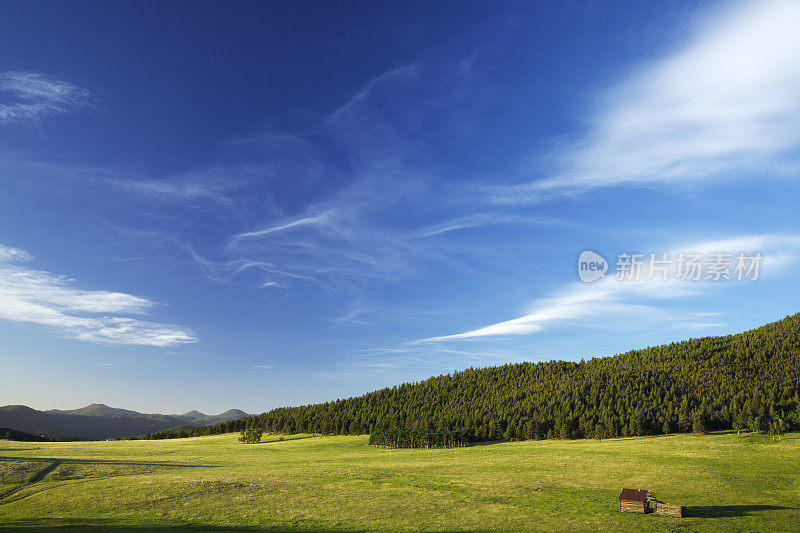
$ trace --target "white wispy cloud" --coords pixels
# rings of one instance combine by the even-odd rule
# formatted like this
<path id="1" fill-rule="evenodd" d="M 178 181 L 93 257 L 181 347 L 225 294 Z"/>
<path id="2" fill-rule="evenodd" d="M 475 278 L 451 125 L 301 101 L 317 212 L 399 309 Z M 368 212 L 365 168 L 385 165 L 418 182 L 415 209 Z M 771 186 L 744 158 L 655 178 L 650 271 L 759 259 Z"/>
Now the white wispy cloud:
<path id="1" fill-rule="evenodd" d="M 578 227 L 578 225 L 566 220 L 554 217 L 543 217 L 522 215 L 510 213 L 478 213 L 454 218 L 422 229 L 420 233 L 421 238 L 444 234 L 456 231 L 488 226 L 503 225 L 531 225 L 554 226 L 567 226 Z"/>
<path id="2" fill-rule="evenodd" d="M 800 55 L 800 3 L 795 0 L 770 0 L 740 4 L 699 24 L 694 38 L 678 51 L 642 68 L 640 72 L 609 90 L 585 137 L 561 150 L 559 169 L 554 177 L 519 186 L 496 188 L 494 200 L 505 203 L 539 201 L 554 196 L 575 194 L 595 188 L 626 184 L 667 184 L 704 182 L 710 179 L 739 179 L 745 176 L 757 178 L 786 175 L 799 167 L 797 151 L 800 147 Z"/>
<path id="3" fill-rule="evenodd" d="M 216 183 L 189 178 L 155 180 L 157 179 L 132 179 L 110 178 L 105 183 L 111 186 L 128 191 L 135 194 L 164 201 L 172 201 L 202 199 L 211 200 L 226 205 L 232 205 L 232 200 L 225 193 L 225 187 Z"/>
<path id="4" fill-rule="evenodd" d="M 511 350 L 457 350 L 441 344 L 407 344 L 393 348 L 369 347 L 357 350 L 346 355 L 329 370 L 312 372 L 313 375 L 329 379 L 348 381 L 358 381 L 384 379 L 390 376 L 406 381 L 426 379 L 433 374 L 458 371 L 470 367 L 484 367 L 530 360 L 531 354 L 522 355 Z M 542 357 L 547 360 L 553 357 Z"/>
<path id="5" fill-rule="evenodd" d="M 234 255 L 252 257 L 268 257 L 269 262 L 252 259 L 239 259 L 215 263 L 221 269 L 222 279 L 229 279 L 247 269 L 258 269 L 268 274 L 271 278 L 280 277 L 284 282 L 278 282 L 273 279 L 267 280 L 268 286 L 284 286 L 293 281 L 310 282 L 329 292 L 335 292 L 352 278 L 382 278 L 391 277 L 391 272 L 401 276 L 403 258 L 391 255 L 390 236 L 365 230 L 356 237 L 357 228 L 350 226 L 309 226 L 305 232 L 286 235 L 274 232 L 268 232 L 254 238 L 253 242 L 244 245 L 241 240 L 233 241 L 230 250 Z"/>
<path id="6" fill-rule="evenodd" d="M 700 296 L 714 290 L 726 287 L 724 283 L 712 281 L 683 281 L 671 275 L 665 281 L 658 276 L 648 280 L 644 276 L 638 280 L 617 280 L 612 275 L 592 284 L 571 283 L 556 291 L 553 296 L 540 299 L 533 303 L 529 312 L 519 317 L 460 333 L 423 339 L 422 342 L 480 338 L 484 337 L 518 335 L 540 332 L 552 327 L 567 323 L 591 324 L 591 320 L 602 316 L 606 324 L 612 316 L 616 321 L 624 317 L 634 317 L 639 325 L 645 320 L 683 325 L 694 329 L 716 325 L 704 319 L 711 315 L 707 312 L 693 312 L 679 313 L 662 309 L 657 303 L 664 300 Z M 707 254 L 726 252 L 732 255 L 739 253 L 753 254 L 757 252 L 763 256 L 760 272 L 762 276 L 775 276 L 788 266 L 797 262 L 800 251 L 800 237 L 793 235 L 751 235 L 724 239 L 687 243 L 666 253 L 673 257 L 681 252 Z M 642 271 L 647 272 L 646 264 Z"/>
<path id="7" fill-rule="evenodd" d="M 241 233 L 233 237 L 231 244 L 235 244 L 238 241 L 249 238 L 261 237 L 286 231 L 295 228 L 306 226 L 325 226 L 331 219 L 332 212 L 324 212 L 319 214 L 307 216 L 303 216 L 299 218 L 276 225 L 268 226 L 258 230 Z"/>
<path id="8" fill-rule="evenodd" d="M 19 261 L 29 261 L 33 259 L 33 258 L 28 252 L 24 250 L 0 245 L 0 262 Z"/>
<path id="9" fill-rule="evenodd" d="M 21 155 L 0 151 L 0 174 L 24 176 L 27 185 L 39 194 L 94 185 L 105 188 L 110 192 L 138 201 L 168 202 L 188 207 L 207 207 L 210 202 L 227 209 L 234 206 L 233 193 L 243 188 L 249 183 L 260 177 L 259 169 L 251 166 L 213 166 L 165 176 L 146 174 L 134 169 L 122 167 L 101 167 L 89 165 L 66 165 L 30 160 Z M 58 189 L 49 182 L 45 191 L 41 183 L 46 180 L 59 183 Z"/>
<path id="10" fill-rule="evenodd" d="M 208 278 L 219 283 L 229 283 L 236 277 L 244 272 L 251 271 L 265 273 L 271 278 L 279 277 L 291 280 L 298 280 L 312 283 L 327 291 L 332 291 L 329 286 L 312 275 L 303 273 L 298 268 L 296 272 L 293 265 L 289 264 L 276 265 L 275 263 L 250 259 L 237 259 L 218 261 L 211 260 L 198 253 L 191 245 L 177 241 L 172 241 L 175 245 L 187 252 Z M 259 284 L 259 288 L 278 288 L 283 287 L 284 283 L 275 281 L 271 279 L 266 279 Z"/>
<path id="11" fill-rule="evenodd" d="M 241 260 L 268 262 L 285 281 L 307 280 L 338 292 L 369 281 L 397 281 L 414 275 L 432 262 L 448 261 L 443 243 L 424 243 L 421 234 L 454 231 L 445 227 L 433 227 L 420 230 L 409 229 L 405 221 L 413 219 L 413 212 L 443 212 L 442 207 L 452 201 L 445 192 L 435 190 L 436 173 L 415 159 L 418 128 L 423 128 L 427 114 L 441 113 L 441 109 L 465 83 L 465 69 L 461 66 L 452 71 L 442 68 L 434 71 L 419 64 L 411 64 L 387 71 L 363 83 L 345 103 L 323 117 L 306 135 L 264 134 L 247 139 L 246 146 L 265 144 L 279 180 L 295 179 L 306 188 L 297 198 L 309 200 L 304 204 L 282 205 L 281 199 L 275 199 L 281 209 L 260 215 L 262 220 L 231 236 L 226 247 L 227 264 Z M 470 224 L 489 224 L 488 220 L 474 221 Z M 332 146 L 337 156 L 330 158 Z"/>
<path id="12" fill-rule="evenodd" d="M 26 251 L 0 245 L 0 319 L 21 323 L 31 323 L 47 326 L 71 338 L 105 344 L 127 344 L 157 346 L 161 347 L 196 342 L 194 334 L 186 329 L 150 322 L 122 315 L 143 315 L 156 304 L 150 300 L 125 293 L 97 290 L 90 290 L 75 288 L 73 280 L 44 271 L 32 269 L 23 263 L 33 259 Z"/>
<path id="13" fill-rule="evenodd" d="M 334 292 L 355 282 L 378 279 L 400 279 L 413 272 L 415 260 L 431 256 L 425 247 L 419 246 L 400 231 L 381 223 L 380 213 L 383 202 L 396 200 L 403 190 L 395 190 L 366 176 L 319 203 L 310 205 L 296 216 L 278 219 L 269 224 L 231 236 L 226 249 L 229 260 L 218 263 L 227 272 L 237 271 L 241 264 L 256 264 L 271 276 L 269 282 L 277 276 L 288 282 L 301 280 L 314 283 L 328 291 Z"/>
<path id="14" fill-rule="evenodd" d="M 16 123 L 31 124 L 38 122 L 49 116 L 91 108 L 91 98 L 88 90 L 76 85 L 45 74 L 34 72 L 25 72 L 7 71 L 0 73 L 0 124 Z"/>
<path id="15" fill-rule="evenodd" d="M 356 301 L 351 303 L 347 312 L 342 315 L 330 319 L 331 322 L 338 325 L 354 326 L 371 326 L 372 324 L 364 319 L 363 316 L 369 316 L 371 309 L 364 304 L 362 299 Z"/>
<path id="16" fill-rule="evenodd" d="M 365 84 L 344 104 L 339 107 L 329 114 L 325 122 L 329 124 L 338 121 L 346 117 L 350 118 L 354 115 L 353 112 L 358 106 L 364 103 L 376 92 L 386 87 L 400 83 L 404 84 L 417 79 L 420 74 L 420 69 L 418 65 L 412 64 L 395 68 L 385 72 L 371 79 Z"/>

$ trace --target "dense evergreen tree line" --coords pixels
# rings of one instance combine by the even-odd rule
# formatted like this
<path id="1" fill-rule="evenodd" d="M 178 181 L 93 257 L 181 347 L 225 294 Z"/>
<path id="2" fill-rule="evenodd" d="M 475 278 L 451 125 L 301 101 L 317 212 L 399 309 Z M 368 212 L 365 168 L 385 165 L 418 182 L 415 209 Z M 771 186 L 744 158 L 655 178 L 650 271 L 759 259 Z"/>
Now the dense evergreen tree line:
<path id="1" fill-rule="evenodd" d="M 377 428 L 370 433 L 369 444 L 389 448 L 452 448 L 464 446 L 470 442 L 469 436 L 461 431 L 439 431 L 415 428 L 400 428 L 383 429 Z"/>
<path id="2" fill-rule="evenodd" d="M 364 434 L 388 435 L 387 430 L 460 433 L 466 441 L 486 441 L 506 439 L 599 438 L 727 429 L 781 432 L 790 429 L 800 429 L 800 313 L 742 334 L 694 339 L 576 363 L 559 361 L 514 364 L 482 369 L 473 369 L 380 390 L 358 397 L 307 406 L 280 408 L 258 415 L 217 425 L 151 434 L 152 438 L 204 435 L 239 431 L 254 423 L 269 432 L 287 433 Z"/>

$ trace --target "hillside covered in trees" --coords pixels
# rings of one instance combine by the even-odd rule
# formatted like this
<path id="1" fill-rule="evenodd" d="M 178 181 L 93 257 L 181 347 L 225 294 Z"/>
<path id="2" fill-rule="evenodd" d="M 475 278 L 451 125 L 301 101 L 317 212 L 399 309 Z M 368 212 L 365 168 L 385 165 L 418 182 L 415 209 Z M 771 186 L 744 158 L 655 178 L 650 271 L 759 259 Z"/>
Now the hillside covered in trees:
<path id="1" fill-rule="evenodd" d="M 559 361 L 514 364 L 482 369 L 470 369 L 450 375 L 443 375 L 420 382 L 387 388 L 353 398 L 299 407 L 278 408 L 265 413 L 212 426 L 165 431 L 149 435 L 153 439 L 240 431 L 248 425 L 258 425 L 268 432 L 391 435 L 401 431 L 437 432 L 467 441 L 560 438 L 603 438 L 664 433 L 732 429 L 779 432 L 800 428 L 800 313 L 751 331 L 727 336 L 699 338 L 576 363 Z"/>

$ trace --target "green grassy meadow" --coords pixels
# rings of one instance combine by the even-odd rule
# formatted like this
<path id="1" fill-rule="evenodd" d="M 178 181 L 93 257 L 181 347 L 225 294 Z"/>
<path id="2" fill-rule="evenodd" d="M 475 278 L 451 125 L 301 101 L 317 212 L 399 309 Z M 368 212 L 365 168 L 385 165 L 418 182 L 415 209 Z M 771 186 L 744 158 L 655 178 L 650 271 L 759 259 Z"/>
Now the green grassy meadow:
<path id="1" fill-rule="evenodd" d="M 367 436 L 291 436 L 284 439 L 269 435 L 258 445 L 242 445 L 233 434 L 177 440 L 40 443 L 0 441 L 0 529 L 29 531 L 65 525 L 59 531 L 87 530 L 170 531 L 198 529 L 229 530 L 350 530 L 354 531 L 427 530 L 435 531 L 502 530 L 583 531 L 589 530 L 652 531 L 796 531 L 800 529 L 800 434 L 787 434 L 777 443 L 765 437 L 742 437 L 730 433 L 701 436 L 685 435 L 603 440 L 573 440 L 525 441 L 472 446 L 458 449 L 388 450 L 367 446 Z M 617 496 L 622 487 L 654 490 L 660 500 L 687 506 L 688 518 L 653 516 L 617 512 Z"/>

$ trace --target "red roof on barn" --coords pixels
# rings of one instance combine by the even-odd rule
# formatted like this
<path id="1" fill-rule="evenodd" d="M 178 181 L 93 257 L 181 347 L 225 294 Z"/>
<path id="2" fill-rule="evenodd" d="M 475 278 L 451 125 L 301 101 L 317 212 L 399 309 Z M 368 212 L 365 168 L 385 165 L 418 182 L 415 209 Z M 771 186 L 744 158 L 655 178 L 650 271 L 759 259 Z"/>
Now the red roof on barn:
<path id="1" fill-rule="evenodd" d="M 645 502 L 650 491 L 645 490 L 627 489 L 623 489 L 619 497 L 620 500 L 634 501 Z"/>

